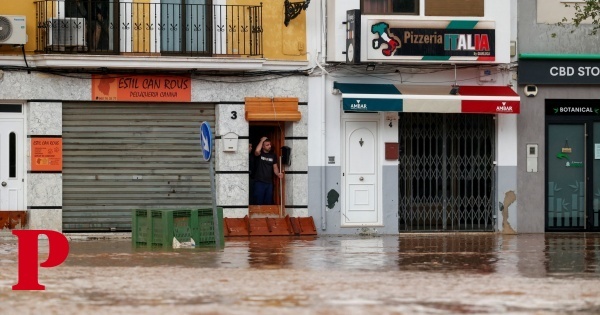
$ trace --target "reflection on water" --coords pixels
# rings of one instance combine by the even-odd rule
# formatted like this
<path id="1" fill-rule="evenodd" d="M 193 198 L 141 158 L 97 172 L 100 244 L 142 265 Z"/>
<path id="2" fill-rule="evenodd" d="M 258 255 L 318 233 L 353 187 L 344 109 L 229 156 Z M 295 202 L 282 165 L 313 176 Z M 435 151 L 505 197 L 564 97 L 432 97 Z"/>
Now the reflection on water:
<path id="1" fill-rule="evenodd" d="M 228 238 L 223 250 L 216 250 L 211 248 L 166 250 L 162 249 L 150 250 L 143 248 L 132 248 L 130 240 L 72 241 L 69 257 L 65 264 L 85 266 L 119 266 L 124 267 L 147 266 L 168 266 L 214 268 L 293 269 L 324 270 L 356 270 L 440 272 L 453 272 L 513 275 L 537 277 L 575 275 L 597 278 L 600 274 L 600 233 L 564 234 L 530 234 L 507 236 L 491 233 L 464 234 L 404 234 L 396 236 L 360 237 L 356 236 L 254 237 Z"/>
<path id="2" fill-rule="evenodd" d="M 424 271 L 428 270 L 467 271 L 471 271 L 483 273 L 492 273 L 496 270 L 495 266 L 498 260 L 497 241 L 498 236 L 494 234 L 454 234 L 441 237 L 438 235 L 429 235 L 413 237 L 400 237 L 399 260 L 399 265 L 401 270 L 409 270 Z"/>
<path id="3" fill-rule="evenodd" d="M 248 254 L 248 262 L 249 266 L 257 268 L 267 268 L 271 267 L 284 268 L 291 266 L 291 255 L 293 239 L 288 237 L 275 237 L 270 240 L 264 237 L 256 237 L 252 238 L 248 237 L 248 239 L 243 243 L 247 244 Z"/>
<path id="4" fill-rule="evenodd" d="M 583 233 L 579 234 L 548 234 L 545 239 L 546 269 L 549 273 L 600 273 L 600 237 L 596 234 Z"/>

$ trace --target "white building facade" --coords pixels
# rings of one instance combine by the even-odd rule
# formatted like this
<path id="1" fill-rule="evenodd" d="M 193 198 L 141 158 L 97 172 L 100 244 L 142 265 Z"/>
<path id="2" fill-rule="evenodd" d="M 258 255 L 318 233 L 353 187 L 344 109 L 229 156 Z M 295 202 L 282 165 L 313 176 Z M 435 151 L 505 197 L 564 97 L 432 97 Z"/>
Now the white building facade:
<path id="1" fill-rule="evenodd" d="M 501 231 L 509 233 L 518 231 L 516 194 L 517 182 L 517 118 L 520 112 L 520 98 L 515 90 L 516 1 L 481 0 L 466 8 L 465 1 L 416 0 L 412 1 L 326 0 L 311 2 L 308 15 L 308 50 L 312 57 L 314 72 L 309 78 L 309 110 L 308 208 L 320 234 L 393 234 L 415 231 Z"/>

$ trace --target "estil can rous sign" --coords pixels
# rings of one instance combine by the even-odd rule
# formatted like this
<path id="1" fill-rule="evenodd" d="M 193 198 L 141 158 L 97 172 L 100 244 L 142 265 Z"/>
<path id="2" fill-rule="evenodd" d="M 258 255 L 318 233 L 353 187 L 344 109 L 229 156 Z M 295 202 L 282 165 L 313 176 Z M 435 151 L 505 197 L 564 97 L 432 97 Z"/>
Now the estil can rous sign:
<path id="1" fill-rule="evenodd" d="M 119 101 L 142 102 L 191 102 L 191 79 L 190 75 L 173 76 L 155 75 L 116 75 L 92 75 L 92 100 L 97 101 Z"/>

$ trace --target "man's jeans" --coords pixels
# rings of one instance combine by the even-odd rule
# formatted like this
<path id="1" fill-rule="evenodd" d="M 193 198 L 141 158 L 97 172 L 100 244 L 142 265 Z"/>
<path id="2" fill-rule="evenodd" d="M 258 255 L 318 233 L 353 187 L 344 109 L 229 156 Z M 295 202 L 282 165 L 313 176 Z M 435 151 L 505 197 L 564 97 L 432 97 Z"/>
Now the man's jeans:
<path id="1" fill-rule="evenodd" d="M 255 181 L 254 186 L 255 200 L 257 205 L 269 205 L 273 204 L 273 184 L 271 183 L 267 183 L 259 181 Z"/>

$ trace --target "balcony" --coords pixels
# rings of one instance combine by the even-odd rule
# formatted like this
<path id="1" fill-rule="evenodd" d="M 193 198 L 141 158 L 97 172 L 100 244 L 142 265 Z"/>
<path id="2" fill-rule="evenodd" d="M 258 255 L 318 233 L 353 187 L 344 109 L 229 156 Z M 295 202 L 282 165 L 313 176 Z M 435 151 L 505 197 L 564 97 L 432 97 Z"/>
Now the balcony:
<path id="1" fill-rule="evenodd" d="M 36 50 L 41 53 L 50 54 L 80 54 L 107 55 L 205 57 L 263 57 L 262 2 L 260 6 L 245 5 L 217 5 L 166 3 L 170 2 L 183 2 L 178 0 L 164 0 L 159 3 L 126 3 L 115 1 L 89 0 L 45 0 L 36 2 Z M 205 1 L 199 0 L 187 0 L 198 4 Z"/>

